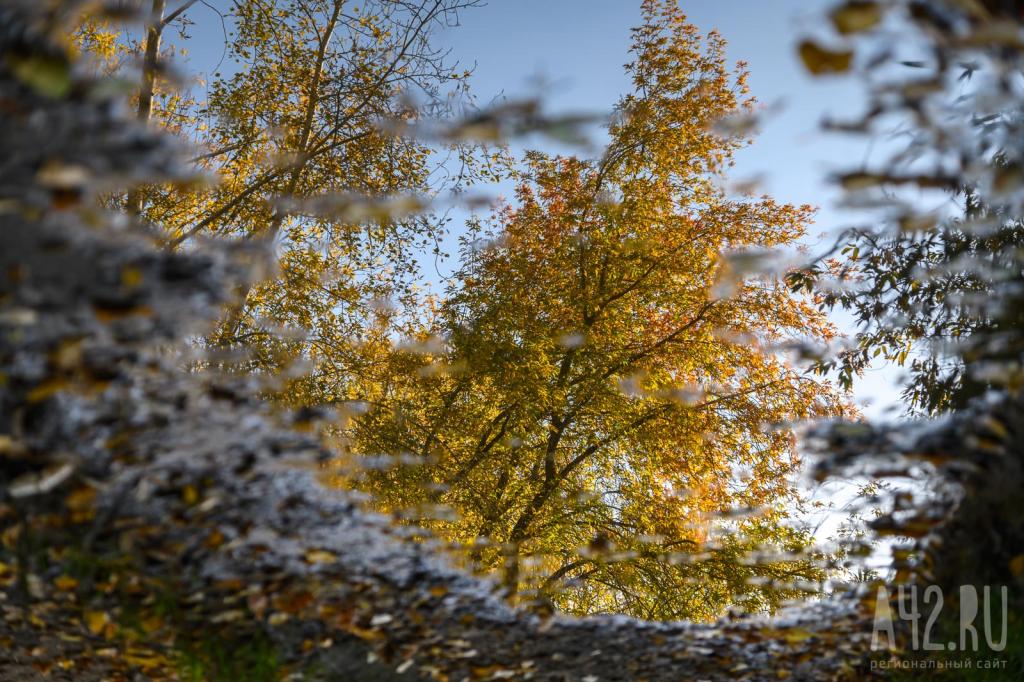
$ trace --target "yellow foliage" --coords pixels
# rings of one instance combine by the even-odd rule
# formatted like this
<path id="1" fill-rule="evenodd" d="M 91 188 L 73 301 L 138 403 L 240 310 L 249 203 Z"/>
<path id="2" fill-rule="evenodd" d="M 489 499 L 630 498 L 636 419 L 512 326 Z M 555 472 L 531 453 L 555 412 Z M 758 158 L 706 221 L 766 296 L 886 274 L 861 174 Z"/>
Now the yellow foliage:
<path id="1" fill-rule="evenodd" d="M 786 364 L 771 349 L 797 339 L 825 342 L 835 333 L 823 315 L 773 275 L 744 271 L 734 251 L 788 246 L 804 234 L 812 209 L 776 203 L 769 198 L 731 198 L 720 188 L 734 151 L 747 141 L 715 132 L 717 120 L 752 110 L 744 67 L 727 64 L 724 40 L 714 32 L 703 38 L 672 2 L 645 2 L 643 25 L 633 31 L 632 91 L 616 107 L 607 147 L 597 160 L 527 153 L 515 204 L 506 206 L 467 237 L 463 268 L 429 326 L 388 360 L 384 383 L 366 383 L 361 398 L 376 408 L 354 425 L 357 451 L 392 454 L 414 463 L 369 474 L 365 483 L 382 506 L 397 510 L 466 547 L 470 559 L 484 570 L 498 571 L 514 594 L 540 591 L 573 612 L 618 611 L 649 618 L 712 618 L 734 600 L 753 610 L 771 608 L 791 591 L 747 585 L 747 578 L 783 575 L 813 579 L 818 573 L 808 562 L 745 564 L 744 551 L 761 544 L 796 550 L 807 540 L 784 523 L 797 457 L 791 423 L 842 412 L 843 400 L 827 385 Z M 755 510 L 745 518 L 719 521 L 736 509 Z M 729 293 L 719 291 L 724 268 L 731 268 Z M 430 338 L 445 341 L 428 352 Z"/>

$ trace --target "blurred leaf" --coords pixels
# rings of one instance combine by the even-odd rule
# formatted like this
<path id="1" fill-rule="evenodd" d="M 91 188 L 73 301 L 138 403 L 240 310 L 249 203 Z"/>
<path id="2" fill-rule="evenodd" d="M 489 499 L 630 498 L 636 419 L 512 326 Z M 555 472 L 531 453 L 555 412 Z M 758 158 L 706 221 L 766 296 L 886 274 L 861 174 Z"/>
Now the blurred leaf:
<path id="1" fill-rule="evenodd" d="M 64 98 L 70 90 L 71 84 L 70 65 L 66 60 L 59 58 L 33 55 L 26 57 L 10 57 L 12 70 L 15 76 L 22 82 L 44 96 L 52 98 Z"/>
<path id="2" fill-rule="evenodd" d="M 806 68 L 814 75 L 836 74 L 848 71 L 852 65 L 853 52 L 848 50 L 834 51 L 820 47 L 818 44 L 808 40 L 801 43 L 798 48 L 799 54 Z"/>
<path id="3" fill-rule="evenodd" d="M 318 549 L 310 549 L 305 554 L 305 559 L 307 563 L 314 564 L 323 564 L 332 563 L 337 561 L 337 555 L 330 551 Z"/>
<path id="4" fill-rule="evenodd" d="M 865 31 L 874 27 L 882 20 L 882 9 L 878 3 L 870 0 L 852 0 L 837 8 L 831 13 L 831 19 L 838 32 L 845 35 Z"/>

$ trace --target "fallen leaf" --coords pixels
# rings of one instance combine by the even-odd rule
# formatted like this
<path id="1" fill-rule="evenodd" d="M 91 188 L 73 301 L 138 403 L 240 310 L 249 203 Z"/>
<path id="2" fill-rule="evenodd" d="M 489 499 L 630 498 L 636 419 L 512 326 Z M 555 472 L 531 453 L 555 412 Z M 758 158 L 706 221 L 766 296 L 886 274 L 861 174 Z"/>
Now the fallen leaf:
<path id="1" fill-rule="evenodd" d="M 814 637 L 815 634 L 803 628 L 788 628 L 782 632 L 784 639 L 791 644 L 798 644 Z"/>
<path id="2" fill-rule="evenodd" d="M 86 611 L 85 616 L 85 623 L 88 630 L 94 635 L 99 635 L 104 629 L 110 621 L 109 614 L 101 611 Z"/>
<path id="3" fill-rule="evenodd" d="M 322 564 L 337 562 L 337 556 L 330 551 L 318 549 L 310 549 L 305 554 L 305 559 L 307 563 L 314 564 Z"/>
<path id="4" fill-rule="evenodd" d="M 11 483 L 7 491 L 9 496 L 16 499 L 43 494 L 50 492 L 67 480 L 74 473 L 75 467 L 69 463 L 56 463 L 38 473 L 32 472 L 20 476 Z"/>
<path id="5" fill-rule="evenodd" d="M 74 590 L 78 585 L 78 580 L 69 576 L 63 575 L 54 580 L 54 584 L 59 590 L 66 591 Z"/>

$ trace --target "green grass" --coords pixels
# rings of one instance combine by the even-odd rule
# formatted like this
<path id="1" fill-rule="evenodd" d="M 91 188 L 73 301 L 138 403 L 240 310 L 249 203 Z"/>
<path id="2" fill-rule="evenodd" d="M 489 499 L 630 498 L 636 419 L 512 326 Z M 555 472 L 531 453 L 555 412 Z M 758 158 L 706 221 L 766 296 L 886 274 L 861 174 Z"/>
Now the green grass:
<path id="1" fill-rule="evenodd" d="M 265 635 L 259 634 L 246 641 L 225 640 L 212 633 L 201 633 L 197 636 L 176 643 L 177 655 L 175 659 L 180 678 L 188 682 L 233 682 L 241 680 L 248 682 L 278 682 L 284 675 L 278 652 L 273 644 Z"/>

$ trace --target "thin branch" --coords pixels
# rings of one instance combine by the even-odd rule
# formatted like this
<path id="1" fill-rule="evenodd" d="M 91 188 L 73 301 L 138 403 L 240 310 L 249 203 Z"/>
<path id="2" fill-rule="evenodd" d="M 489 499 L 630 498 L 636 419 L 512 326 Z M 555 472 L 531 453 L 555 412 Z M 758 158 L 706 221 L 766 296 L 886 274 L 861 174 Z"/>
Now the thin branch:
<path id="1" fill-rule="evenodd" d="M 165 17 L 159 23 L 160 31 L 180 16 L 199 0 L 187 0 L 182 6 Z"/>

